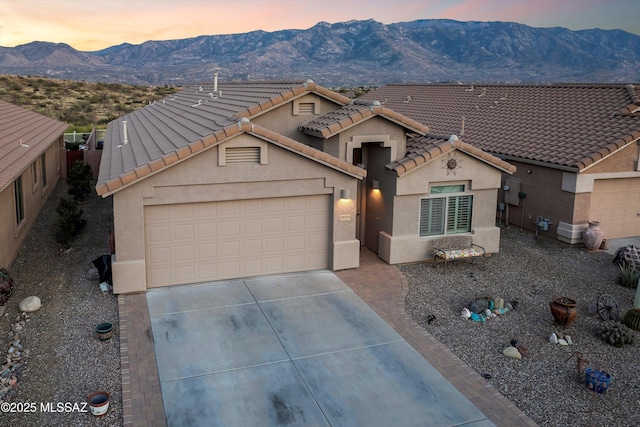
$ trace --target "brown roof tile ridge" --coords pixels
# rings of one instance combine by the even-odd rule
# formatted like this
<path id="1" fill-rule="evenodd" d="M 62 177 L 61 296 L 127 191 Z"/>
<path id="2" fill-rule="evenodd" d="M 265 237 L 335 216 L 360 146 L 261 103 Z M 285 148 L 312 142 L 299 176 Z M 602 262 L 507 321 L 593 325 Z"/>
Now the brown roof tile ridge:
<path id="1" fill-rule="evenodd" d="M 579 172 L 583 171 L 614 153 L 618 150 L 632 143 L 640 141 L 640 130 L 632 132 L 629 134 L 617 139 L 609 144 L 601 148 L 587 156 L 576 161 Z"/>
<path id="2" fill-rule="evenodd" d="M 484 161 L 492 164 L 508 173 L 512 174 L 516 172 L 517 168 L 513 165 L 481 149 L 466 143 L 461 140 L 455 141 L 457 147 L 462 151 L 472 156 L 480 159 Z"/>
<path id="3" fill-rule="evenodd" d="M 351 102 L 351 98 L 340 94 L 324 87 L 316 84 L 305 83 L 309 89 L 327 98 L 329 98 L 343 105 L 347 105 Z M 310 89 L 311 86 L 314 86 L 314 89 Z"/>
<path id="4" fill-rule="evenodd" d="M 251 130 L 247 132 L 257 137 L 265 138 L 278 145 L 287 147 L 307 157 L 313 158 L 326 164 L 330 165 L 354 175 L 362 177 L 366 177 L 366 170 L 360 168 L 317 149 L 297 141 L 261 126 L 252 124 Z"/>
<path id="5" fill-rule="evenodd" d="M 640 106 L 640 96 L 637 91 L 634 84 L 629 84 L 625 86 L 629 95 L 631 98 L 633 104 Z"/>
<path id="6" fill-rule="evenodd" d="M 386 117 L 404 125 L 421 134 L 426 135 L 429 133 L 429 127 L 422 123 L 412 119 L 387 107 L 381 106 L 380 109 L 380 114 Z"/>

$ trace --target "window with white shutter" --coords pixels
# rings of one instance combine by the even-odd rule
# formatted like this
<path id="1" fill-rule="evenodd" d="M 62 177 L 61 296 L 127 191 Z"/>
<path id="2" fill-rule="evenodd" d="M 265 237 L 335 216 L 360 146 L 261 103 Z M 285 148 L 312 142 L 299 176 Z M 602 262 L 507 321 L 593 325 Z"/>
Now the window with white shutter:
<path id="1" fill-rule="evenodd" d="M 450 186 L 435 186 L 431 188 L 431 193 L 437 196 L 420 199 L 419 235 L 422 237 L 447 234 L 455 234 L 471 232 L 472 208 L 473 196 L 466 194 L 458 194 L 464 192 L 464 185 L 454 185 Z"/>

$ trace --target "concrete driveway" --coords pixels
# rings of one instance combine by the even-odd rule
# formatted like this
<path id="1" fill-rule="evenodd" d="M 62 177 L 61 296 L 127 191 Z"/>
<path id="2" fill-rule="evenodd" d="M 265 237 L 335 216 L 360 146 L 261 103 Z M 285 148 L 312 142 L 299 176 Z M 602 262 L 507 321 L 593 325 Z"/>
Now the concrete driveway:
<path id="1" fill-rule="evenodd" d="M 335 275 L 327 271 L 313 272 L 224 281 L 152 290 L 146 293 L 166 418 L 169 426 L 342 426 L 349 427 L 368 426 L 494 426 L 492 422 L 449 383 L 418 353 Z"/>

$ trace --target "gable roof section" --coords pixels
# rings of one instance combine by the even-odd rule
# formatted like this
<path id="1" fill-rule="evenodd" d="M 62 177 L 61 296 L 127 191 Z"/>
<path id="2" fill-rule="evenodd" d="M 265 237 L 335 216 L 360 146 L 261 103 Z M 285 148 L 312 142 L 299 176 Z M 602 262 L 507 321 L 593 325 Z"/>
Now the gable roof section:
<path id="1" fill-rule="evenodd" d="M 0 101 L 0 193 L 7 187 L 54 142 L 63 134 L 68 125 L 59 121 L 25 109 L 4 101 Z"/>
<path id="2" fill-rule="evenodd" d="M 505 159 L 542 164 L 564 170 L 580 172 L 623 147 L 640 139 L 640 86 L 620 84 L 495 85 L 449 85 L 439 84 L 403 85 L 387 85 L 367 94 L 361 98 L 380 101 L 382 105 L 428 126 L 433 133 L 445 135 L 457 134 L 468 144 Z"/>
<path id="3" fill-rule="evenodd" d="M 347 129 L 371 118 L 375 116 L 380 116 L 401 126 L 412 132 L 423 135 L 429 133 L 429 128 L 423 124 L 383 106 L 377 101 L 355 99 L 350 104 L 304 123 L 298 129 L 309 135 L 327 139 Z"/>
<path id="4" fill-rule="evenodd" d="M 317 85 L 311 81 L 294 81 L 252 82 L 234 82 L 217 85 L 212 84 L 188 87 L 173 95 L 137 110 L 109 123 L 107 130 L 96 189 L 99 195 L 105 196 L 196 153 L 241 132 L 246 132 L 257 127 L 247 125 L 244 120 L 255 117 L 308 93 L 315 93 L 340 105 L 349 103 L 350 99 Z M 301 147 L 285 137 L 274 138 L 270 132 L 269 137 L 302 154 Z M 351 166 L 345 163 L 332 166 L 349 173 L 353 172 Z M 314 159 L 322 159 L 321 152 L 315 149 Z"/>
<path id="5" fill-rule="evenodd" d="M 397 176 L 401 176 L 408 172 L 425 164 L 447 153 L 458 150 L 478 159 L 507 173 L 512 174 L 516 172 L 516 167 L 507 162 L 476 147 L 466 143 L 454 136 L 448 137 L 430 134 L 425 136 L 415 137 L 408 141 L 407 146 L 407 151 L 404 157 L 385 166 L 389 170 L 396 172 Z"/>

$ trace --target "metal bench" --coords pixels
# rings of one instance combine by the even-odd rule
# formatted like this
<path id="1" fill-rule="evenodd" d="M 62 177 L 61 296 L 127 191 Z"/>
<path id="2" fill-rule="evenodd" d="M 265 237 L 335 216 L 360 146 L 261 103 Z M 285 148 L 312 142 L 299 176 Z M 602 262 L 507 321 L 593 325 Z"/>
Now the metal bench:
<path id="1" fill-rule="evenodd" d="M 446 273 L 446 266 L 448 261 L 452 261 L 466 259 L 484 258 L 486 256 L 486 252 L 484 248 L 473 243 L 471 236 L 448 236 L 434 241 L 433 251 L 434 261 L 438 262 L 439 258 L 444 261 L 444 273 Z"/>

